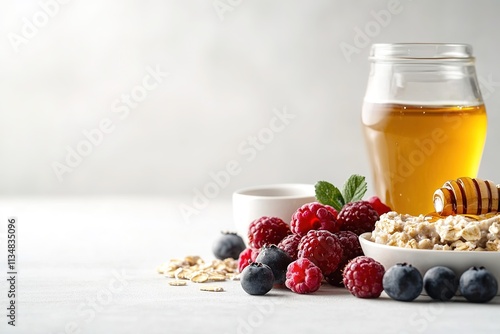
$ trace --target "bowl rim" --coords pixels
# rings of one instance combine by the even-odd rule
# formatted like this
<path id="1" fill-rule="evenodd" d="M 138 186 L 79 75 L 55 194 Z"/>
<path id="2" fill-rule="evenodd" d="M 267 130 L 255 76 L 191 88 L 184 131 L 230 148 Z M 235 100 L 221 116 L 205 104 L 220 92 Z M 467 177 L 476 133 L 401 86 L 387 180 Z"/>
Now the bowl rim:
<path id="1" fill-rule="evenodd" d="M 297 183 L 280 183 L 278 184 L 269 184 L 253 186 L 239 189 L 233 192 L 233 197 L 238 197 L 252 199 L 279 200 L 288 199 L 294 199 L 315 198 L 314 186 L 313 184 Z M 264 191 L 273 191 L 279 190 L 277 191 L 289 190 L 296 191 L 296 193 L 289 195 L 276 195 L 254 194 L 251 192 Z"/>
<path id="2" fill-rule="evenodd" d="M 369 239 L 371 236 L 372 232 L 366 232 L 358 236 L 361 245 L 365 244 L 370 247 L 375 247 L 379 249 L 384 249 L 384 250 L 404 252 L 411 253 L 419 252 L 423 253 L 456 254 L 462 254 L 462 256 L 500 256 L 500 251 L 462 251 L 450 250 L 420 249 L 406 248 L 395 246 L 391 246 L 377 243 Z M 479 254 L 477 255 L 464 255 L 466 254 Z M 484 255 L 488 253 L 490 255 Z"/>

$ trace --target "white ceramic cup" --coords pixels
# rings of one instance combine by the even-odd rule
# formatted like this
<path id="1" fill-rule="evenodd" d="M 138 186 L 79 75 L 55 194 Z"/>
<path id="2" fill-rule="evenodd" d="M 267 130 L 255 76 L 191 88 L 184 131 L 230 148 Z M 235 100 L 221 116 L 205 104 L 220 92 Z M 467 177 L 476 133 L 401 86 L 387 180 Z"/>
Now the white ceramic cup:
<path id="1" fill-rule="evenodd" d="M 239 190 L 233 193 L 233 214 L 236 231 L 247 242 L 248 225 L 254 220 L 264 216 L 279 217 L 289 225 L 293 213 L 304 204 L 316 201 L 314 185 L 305 184 L 273 184 L 271 185 L 266 185 L 251 187 Z"/>

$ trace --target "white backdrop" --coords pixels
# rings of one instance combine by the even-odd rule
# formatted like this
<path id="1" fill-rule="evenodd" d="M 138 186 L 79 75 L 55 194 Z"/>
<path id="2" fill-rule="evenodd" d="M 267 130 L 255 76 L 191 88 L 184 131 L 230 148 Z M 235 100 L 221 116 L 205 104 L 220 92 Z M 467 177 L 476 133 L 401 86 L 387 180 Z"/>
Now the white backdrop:
<path id="1" fill-rule="evenodd" d="M 460 42 L 473 44 L 477 67 L 489 115 L 489 130 L 480 176 L 500 182 L 498 144 L 500 140 L 500 67 L 498 63 L 500 51 L 500 1 L 412 1 L 408 0 L 356 1 L 346 0 L 284 1 L 207 0 L 203 1 L 89 0 L 0 1 L 0 195 L 73 195 L 118 194 L 194 196 L 197 191 L 209 190 L 212 197 L 227 198 L 237 188 L 259 184 L 285 182 L 313 183 L 322 178 L 340 184 L 352 173 L 364 174 L 371 179 L 360 127 L 360 113 L 369 67 L 367 57 L 371 42 Z M 218 189 L 210 188 L 213 177 L 218 179 Z"/>

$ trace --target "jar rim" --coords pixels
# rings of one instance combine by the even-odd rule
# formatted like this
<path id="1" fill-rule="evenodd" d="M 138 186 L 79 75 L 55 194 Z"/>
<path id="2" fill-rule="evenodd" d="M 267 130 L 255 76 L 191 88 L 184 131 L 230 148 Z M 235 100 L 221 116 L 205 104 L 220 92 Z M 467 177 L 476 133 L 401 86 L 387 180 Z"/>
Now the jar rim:
<path id="1" fill-rule="evenodd" d="M 474 60 L 472 45 L 460 43 L 378 43 L 372 45 L 370 53 L 370 59 L 377 60 L 452 60 Z"/>

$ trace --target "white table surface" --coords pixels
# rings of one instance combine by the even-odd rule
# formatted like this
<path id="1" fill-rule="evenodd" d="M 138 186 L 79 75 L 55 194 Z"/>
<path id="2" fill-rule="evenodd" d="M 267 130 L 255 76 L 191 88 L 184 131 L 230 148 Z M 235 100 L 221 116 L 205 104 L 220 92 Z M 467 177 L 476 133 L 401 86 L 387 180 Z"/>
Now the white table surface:
<path id="1" fill-rule="evenodd" d="M 432 302 L 422 296 L 412 303 L 395 302 L 383 294 L 379 299 L 365 300 L 353 297 L 346 290 L 325 285 L 316 293 L 309 295 L 297 295 L 285 289 L 275 289 L 265 296 L 250 296 L 243 291 L 237 281 L 221 282 L 226 291 L 221 293 L 199 291 L 200 285 L 192 283 L 184 287 L 174 287 L 167 284 L 167 279 L 155 272 L 157 265 L 170 259 L 192 254 L 211 260 L 211 243 L 221 229 L 233 229 L 231 217 L 231 204 L 229 200 L 214 200 L 203 210 L 189 221 L 183 221 L 178 209 L 180 203 L 189 204 L 189 199 L 147 198 L 94 197 L 90 198 L 0 198 L 0 257 L 1 277 L 6 277 L 6 225 L 8 216 L 16 216 L 18 220 L 18 276 L 17 323 L 16 328 L 6 325 L 7 283 L 3 278 L 0 283 L 0 333 L 282 333 L 326 333 L 459 333 L 500 332 L 500 325 L 498 321 L 500 297 L 487 304 L 472 304 L 460 299 L 446 303 Z"/>

